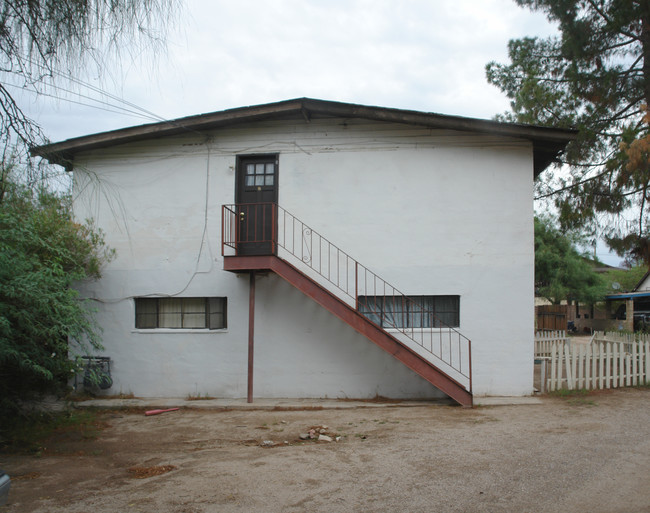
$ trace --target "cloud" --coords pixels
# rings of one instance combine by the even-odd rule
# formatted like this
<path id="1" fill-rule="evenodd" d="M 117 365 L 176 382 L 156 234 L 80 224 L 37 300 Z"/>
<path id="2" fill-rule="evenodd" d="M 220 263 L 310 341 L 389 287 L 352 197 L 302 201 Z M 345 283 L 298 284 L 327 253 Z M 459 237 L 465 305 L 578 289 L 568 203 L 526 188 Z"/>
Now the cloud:
<path id="1" fill-rule="evenodd" d="M 546 34 L 553 30 L 542 17 L 521 9 L 509 0 L 435 0 L 386 1 L 380 0 L 276 0 L 272 2 L 209 0 L 186 0 L 186 6 L 169 43 L 167 55 L 161 56 L 157 65 L 151 65 L 146 55 L 143 62 L 114 64 L 114 76 L 123 81 L 120 93 L 130 101 L 168 118 L 305 96 L 334 100 L 479 117 L 489 117 L 508 108 L 506 99 L 484 79 L 484 65 L 491 60 L 507 61 L 506 48 L 508 39 L 534 33 Z M 139 119 L 67 107 L 59 107 L 49 103 L 37 114 L 53 140 L 141 123 Z"/>

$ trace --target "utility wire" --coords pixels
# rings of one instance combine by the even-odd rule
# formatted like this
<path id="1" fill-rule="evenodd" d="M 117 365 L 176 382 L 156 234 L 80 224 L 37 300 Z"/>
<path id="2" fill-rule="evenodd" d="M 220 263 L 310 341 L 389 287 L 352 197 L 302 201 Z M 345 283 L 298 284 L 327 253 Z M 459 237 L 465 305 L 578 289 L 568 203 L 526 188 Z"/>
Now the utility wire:
<path id="1" fill-rule="evenodd" d="M 90 100 L 113 108 L 102 107 L 101 105 L 93 105 L 93 104 L 62 97 L 53 94 L 32 90 L 29 91 L 41 96 L 48 97 L 69 103 L 80 105 L 85 107 L 92 108 L 118 114 L 124 114 L 143 119 L 151 120 L 151 118 L 135 111 L 133 111 L 84 95 L 67 90 L 58 86 L 51 86 L 53 87 Z M 13 84 L 5 83 L 4 86 L 25 91 L 25 88 Z"/>
<path id="2" fill-rule="evenodd" d="M 139 115 L 146 119 L 167 124 L 174 127 L 178 127 L 188 132 L 204 135 L 201 131 L 182 125 L 137 105 L 134 103 L 119 97 L 81 79 L 75 77 L 68 73 L 57 70 L 50 69 L 46 66 L 40 63 L 33 61 L 28 58 L 25 58 L 26 61 L 35 66 L 44 69 L 50 74 L 59 76 L 66 80 L 87 88 L 115 101 L 143 113 Z M 127 111 L 125 108 L 117 105 L 112 105 L 113 107 Z M 56 87 L 51 82 L 47 86 Z M 63 98 L 60 100 L 74 102 Z M 79 94 L 73 92 L 71 94 Z"/>
<path id="3" fill-rule="evenodd" d="M 162 121 L 168 121 L 164 117 L 152 112 L 124 99 L 106 91 L 97 86 L 83 80 L 74 76 L 69 73 L 54 69 L 51 69 L 41 63 L 25 58 L 26 61 L 35 66 L 45 70 L 50 74 L 59 76 L 68 81 L 79 85 L 85 87 L 117 102 L 139 111 L 146 115 L 153 120 Z M 54 83 L 48 83 L 47 86 L 54 86 Z M 72 94 L 78 94 L 73 92 Z"/>

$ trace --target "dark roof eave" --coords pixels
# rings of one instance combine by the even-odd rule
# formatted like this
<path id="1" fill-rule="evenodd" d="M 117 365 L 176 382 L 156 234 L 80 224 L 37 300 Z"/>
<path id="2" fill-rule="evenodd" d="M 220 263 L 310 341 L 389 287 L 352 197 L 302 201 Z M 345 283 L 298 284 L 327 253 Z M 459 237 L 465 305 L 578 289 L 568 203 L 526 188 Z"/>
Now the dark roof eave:
<path id="1" fill-rule="evenodd" d="M 564 149 L 567 143 L 576 137 L 578 131 L 508 123 L 423 112 L 362 105 L 304 98 L 232 109 L 132 127 L 80 137 L 32 148 L 32 156 L 40 156 L 55 164 L 68 165 L 77 153 L 132 142 L 175 135 L 189 131 L 200 131 L 257 120 L 302 118 L 308 120 L 314 116 L 358 118 L 423 126 L 432 128 L 449 129 L 506 136 L 531 140 L 534 150 L 534 170 L 536 176 L 555 160 Z"/>
<path id="2" fill-rule="evenodd" d="M 637 291 L 639 288 L 650 274 L 650 268 L 643 276 L 635 286 L 633 290 L 633 291 Z"/>

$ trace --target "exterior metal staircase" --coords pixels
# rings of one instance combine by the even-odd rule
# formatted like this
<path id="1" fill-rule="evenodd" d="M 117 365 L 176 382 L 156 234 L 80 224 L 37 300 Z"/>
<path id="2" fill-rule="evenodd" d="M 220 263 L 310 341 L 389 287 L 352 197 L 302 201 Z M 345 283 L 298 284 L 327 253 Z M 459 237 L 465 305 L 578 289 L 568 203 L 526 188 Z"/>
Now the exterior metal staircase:
<path id="1" fill-rule="evenodd" d="M 274 203 L 252 203 L 237 205 L 223 205 L 222 210 L 222 252 L 225 270 L 238 273 L 263 271 L 275 273 L 308 296 L 463 406 L 472 406 L 471 341 L 455 329 L 445 324 L 436 313 L 418 301 L 403 294 L 280 206 Z M 391 303 L 393 313 L 389 315 L 383 307 L 386 302 Z M 394 315 L 395 310 L 404 314 Z"/>

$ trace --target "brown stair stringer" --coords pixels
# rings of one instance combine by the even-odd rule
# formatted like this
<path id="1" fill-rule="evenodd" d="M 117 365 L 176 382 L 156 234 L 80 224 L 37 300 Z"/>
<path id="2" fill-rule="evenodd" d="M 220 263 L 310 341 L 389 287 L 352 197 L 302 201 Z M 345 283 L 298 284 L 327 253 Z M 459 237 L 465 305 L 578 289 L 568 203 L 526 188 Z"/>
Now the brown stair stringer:
<path id="1" fill-rule="evenodd" d="M 396 338 L 360 314 L 356 310 L 290 264 L 276 256 L 268 255 L 261 256 L 224 256 L 224 270 L 234 272 L 267 271 L 273 272 L 321 305 L 351 327 L 387 352 L 458 403 L 464 406 L 473 406 L 473 395 L 459 383 L 426 359 L 402 343 Z"/>

